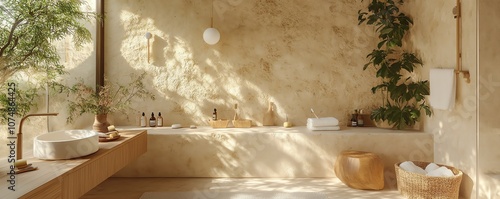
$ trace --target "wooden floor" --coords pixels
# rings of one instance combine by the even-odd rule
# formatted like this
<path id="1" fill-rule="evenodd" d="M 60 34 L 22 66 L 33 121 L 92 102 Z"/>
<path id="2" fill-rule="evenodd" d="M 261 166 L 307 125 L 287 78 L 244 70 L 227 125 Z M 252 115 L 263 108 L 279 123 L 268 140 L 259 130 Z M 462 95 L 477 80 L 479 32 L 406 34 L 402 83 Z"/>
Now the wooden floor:
<path id="1" fill-rule="evenodd" d="M 82 199 L 95 199 L 99 198 L 114 199 L 137 199 L 145 192 L 199 192 L 197 195 L 212 196 L 214 192 L 263 191 L 303 192 L 324 192 L 331 198 L 368 199 L 376 198 L 380 199 L 387 198 L 403 198 L 396 189 L 386 189 L 379 191 L 369 191 L 352 189 L 346 186 L 336 178 L 300 178 L 286 179 L 264 178 L 109 178 L 83 196 Z"/>

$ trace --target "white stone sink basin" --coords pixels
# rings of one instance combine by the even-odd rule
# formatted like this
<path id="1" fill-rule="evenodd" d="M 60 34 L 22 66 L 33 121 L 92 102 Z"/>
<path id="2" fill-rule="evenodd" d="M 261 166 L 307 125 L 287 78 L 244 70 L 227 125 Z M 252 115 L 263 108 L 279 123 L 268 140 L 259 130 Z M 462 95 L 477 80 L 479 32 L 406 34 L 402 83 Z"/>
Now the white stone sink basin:
<path id="1" fill-rule="evenodd" d="M 98 137 L 98 133 L 94 131 L 88 130 L 63 130 L 61 131 L 56 131 L 47 133 L 35 137 L 33 147 L 33 154 L 35 158 L 49 160 L 69 159 L 76 158 L 88 155 L 96 152 L 99 148 L 98 144 L 99 142 Z"/>

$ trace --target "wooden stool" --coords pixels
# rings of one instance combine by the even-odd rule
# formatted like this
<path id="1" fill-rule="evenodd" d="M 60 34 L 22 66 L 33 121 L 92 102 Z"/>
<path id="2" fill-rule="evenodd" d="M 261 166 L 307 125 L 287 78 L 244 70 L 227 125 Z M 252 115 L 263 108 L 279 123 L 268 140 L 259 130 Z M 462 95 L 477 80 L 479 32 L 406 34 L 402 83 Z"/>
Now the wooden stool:
<path id="1" fill-rule="evenodd" d="M 352 188 L 361 189 L 380 190 L 384 188 L 384 165 L 380 157 L 374 153 L 358 151 L 344 151 L 337 157 L 334 168 L 336 175 L 343 183 Z"/>

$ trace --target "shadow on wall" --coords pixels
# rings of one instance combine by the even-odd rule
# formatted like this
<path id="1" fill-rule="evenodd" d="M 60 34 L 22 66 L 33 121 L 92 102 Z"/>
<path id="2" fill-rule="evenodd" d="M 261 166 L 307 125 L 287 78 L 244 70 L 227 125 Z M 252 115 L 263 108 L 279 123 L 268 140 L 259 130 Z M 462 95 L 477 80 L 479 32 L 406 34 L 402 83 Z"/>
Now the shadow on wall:
<path id="1" fill-rule="evenodd" d="M 314 108 L 320 116 L 336 116 L 345 124 L 347 114 L 356 108 L 370 108 L 380 97 L 371 94 L 370 89 L 376 80 L 370 77 L 368 72 L 361 72 L 367 47 L 376 45 L 366 38 L 371 38 L 372 30 L 357 26 L 357 11 L 361 4 L 344 2 L 307 2 L 299 1 L 292 3 L 243 1 L 239 2 L 221 0 L 215 1 L 214 26 L 221 31 L 221 41 L 213 46 L 206 45 L 202 38 L 203 30 L 210 25 L 210 10 L 205 9 L 210 5 L 177 0 L 168 2 L 160 1 L 143 4 L 136 2 L 112 2 L 113 6 L 106 6 L 108 14 L 106 34 L 114 36 L 106 39 L 106 72 L 107 76 L 120 77 L 134 71 L 147 71 L 150 78 L 147 83 L 158 96 L 157 100 L 152 102 L 137 101 L 133 108 L 139 111 L 130 114 L 137 116 L 142 112 L 162 112 L 168 125 L 173 123 L 206 125 L 214 107 L 218 109 L 222 118 L 231 118 L 233 104 L 239 104 L 241 116 L 253 120 L 255 125 L 260 125 L 269 100 L 276 104 L 276 123 L 281 124 L 287 114 L 293 124 L 304 125 L 307 117 L 311 117 L 309 109 Z M 153 33 L 151 56 L 152 64 L 147 64 L 145 32 Z M 125 120 L 123 116 L 113 115 L 120 124 L 136 124 Z"/>

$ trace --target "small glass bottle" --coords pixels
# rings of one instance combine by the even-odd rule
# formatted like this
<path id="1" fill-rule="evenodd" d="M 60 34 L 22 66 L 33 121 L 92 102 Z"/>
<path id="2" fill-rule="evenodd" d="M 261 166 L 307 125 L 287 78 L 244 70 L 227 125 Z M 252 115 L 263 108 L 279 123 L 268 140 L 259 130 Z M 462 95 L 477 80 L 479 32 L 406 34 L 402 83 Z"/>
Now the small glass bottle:
<path id="1" fill-rule="evenodd" d="M 140 120 L 140 126 L 142 127 L 146 127 L 146 120 L 145 113 L 143 112 L 141 117 Z"/>
<path id="2" fill-rule="evenodd" d="M 151 117 L 149 121 L 149 126 L 151 127 L 155 127 L 156 125 L 156 117 L 155 119 L 154 114 L 152 111 Z"/>
<path id="3" fill-rule="evenodd" d="M 214 107 L 212 118 L 213 121 L 216 121 L 217 119 L 217 111 Z"/>
<path id="4" fill-rule="evenodd" d="M 363 127 L 364 125 L 363 115 L 361 114 L 363 114 L 363 110 L 361 109 L 360 108 L 359 113 L 357 117 L 357 126 L 359 127 Z"/>
<path id="5" fill-rule="evenodd" d="M 158 127 L 162 127 L 163 125 L 163 117 L 161 116 L 161 112 L 159 112 L 157 120 L 157 125 Z"/>
<path id="6" fill-rule="evenodd" d="M 357 127 L 358 125 L 358 118 L 357 120 L 358 116 L 358 112 L 357 109 L 355 109 L 353 114 L 352 115 L 351 122 L 351 126 L 353 127 Z"/>

